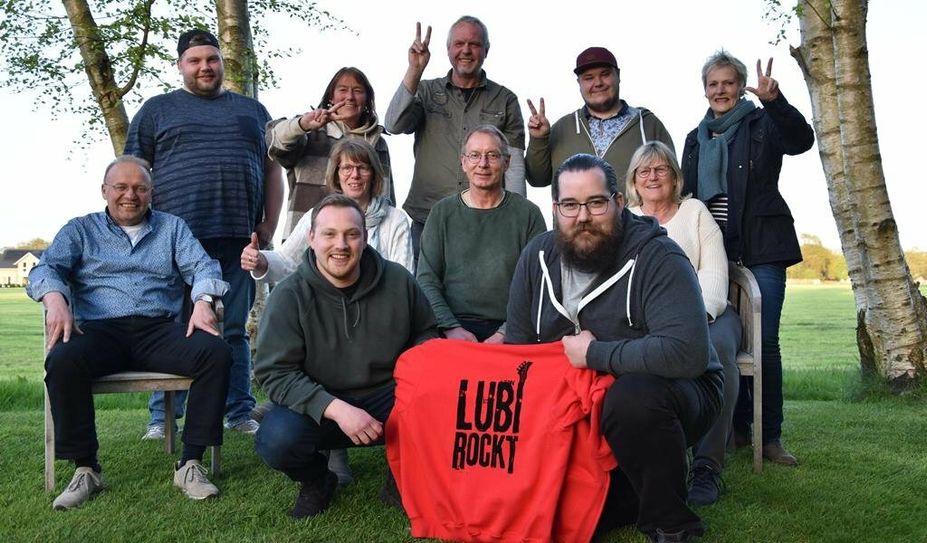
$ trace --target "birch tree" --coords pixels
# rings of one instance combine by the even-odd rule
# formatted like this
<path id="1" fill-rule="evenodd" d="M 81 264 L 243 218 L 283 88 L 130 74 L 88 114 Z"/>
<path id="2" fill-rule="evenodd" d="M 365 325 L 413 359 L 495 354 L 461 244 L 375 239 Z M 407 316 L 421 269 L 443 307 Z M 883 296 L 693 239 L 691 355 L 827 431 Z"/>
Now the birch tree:
<path id="1" fill-rule="evenodd" d="M 129 122 L 125 105 L 142 101 L 141 91 L 156 87 L 166 90 L 177 87 L 176 62 L 176 41 L 180 33 L 191 28 L 216 29 L 227 60 L 226 87 L 254 97 L 260 84 L 273 84 L 273 74 L 268 63 L 259 61 L 257 51 L 262 51 L 267 31 L 249 22 L 271 12 L 279 12 L 298 22 L 317 29 L 343 28 L 343 23 L 308 0 L 69 0 L 0 0 L 0 61 L 3 67 L 0 84 L 19 92 L 35 94 L 37 106 L 50 112 L 53 118 L 59 115 L 76 115 L 86 120 L 87 130 L 78 147 L 97 141 L 104 133 L 108 135 L 115 155 L 122 154 Z M 282 56 L 292 51 L 268 50 L 263 53 L 268 56 Z"/>
<path id="2" fill-rule="evenodd" d="M 831 208 L 835 218 L 853 289 L 857 312 L 857 339 L 862 369 L 880 375 L 895 391 L 905 391 L 924 377 L 927 354 L 927 301 L 919 292 L 904 258 L 887 191 L 880 155 L 870 76 L 866 35 L 867 0 L 801 0 L 796 9 L 800 26 L 801 44 L 790 51 L 803 72 L 810 95 L 821 161 L 827 182 Z"/>

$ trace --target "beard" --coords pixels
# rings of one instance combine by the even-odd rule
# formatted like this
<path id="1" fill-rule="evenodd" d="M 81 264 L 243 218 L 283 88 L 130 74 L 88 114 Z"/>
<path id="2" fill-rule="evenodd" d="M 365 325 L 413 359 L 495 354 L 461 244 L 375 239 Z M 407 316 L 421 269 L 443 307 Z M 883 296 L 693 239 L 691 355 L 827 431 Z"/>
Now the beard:
<path id="1" fill-rule="evenodd" d="M 617 214 L 614 223 L 600 226 L 589 222 L 577 224 L 572 230 L 568 232 L 562 229 L 558 222 L 556 226 L 555 243 L 567 265 L 585 273 L 598 273 L 613 265 L 623 242 L 623 224 L 621 214 Z"/>

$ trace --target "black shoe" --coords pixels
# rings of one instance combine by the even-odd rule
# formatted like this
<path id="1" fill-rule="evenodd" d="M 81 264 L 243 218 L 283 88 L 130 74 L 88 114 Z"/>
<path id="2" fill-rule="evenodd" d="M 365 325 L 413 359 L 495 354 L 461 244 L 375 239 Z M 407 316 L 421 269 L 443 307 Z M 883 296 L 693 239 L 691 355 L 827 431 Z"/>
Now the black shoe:
<path id="1" fill-rule="evenodd" d="M 775 440 L 763 446 L 762 452 L 764 459 L 779 464 L 794 467 L 798 465 L 797 459 L 782 446 L 779 440 Z"/>
<path id="2" fill-rule="evenodd" d="M 294 518 L 299 519 L 312 518 L 322 513 L 330 504 L 333 498 L 338 482 L 337 476 L 330 471 L 326 471 L 325 474 L 314 481 L 302 483 L 293 509 L 291 513 Z"/>
<path id="3" fill-rule="evenodd" d="M 724 485 L 720 472 L 708 465 L 700 465 L 694 467 L 690 475 L 688 500 L 687 501 L 689 505 L 707 506 L 716 503 L 723 489 Z"/>

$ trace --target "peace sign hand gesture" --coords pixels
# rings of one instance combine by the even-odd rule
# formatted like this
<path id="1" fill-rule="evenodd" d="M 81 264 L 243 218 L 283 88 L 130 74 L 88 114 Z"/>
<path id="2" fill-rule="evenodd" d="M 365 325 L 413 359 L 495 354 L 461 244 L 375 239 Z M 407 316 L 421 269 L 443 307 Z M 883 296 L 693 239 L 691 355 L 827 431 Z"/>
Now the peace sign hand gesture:
<path id="1" fill-rule="evenodd" d="M 551 125 L 545 114 L 545 105 L 544 98 L 541 96 L 539 103 L 539 109 L 536 109 L 534 105 L 530 99 L 526 100 L 531 114 L 527 123 L 530 138 L 545 138 L 551 133 Z"/>
<path id="2" fill-rule="evenodd" d="M 340 120 L 338 110 L 346 104 L 343 100 L 326 109 L 324 108 L 314 109 L 302 115 L 298 121 L 300 128 L 307 132 L 319 129 L 332 120 Z"/>
<path id="3" fill-rule="evenodd" d="M 756 66 L 758 79 L 757 87 L 745 87 L 746 90 L 757 96 L 761 102 L 770 102 L 779 97 L 778 82 L 770 76 L 773 62 L 773 58 L 770 58 L 764 75 L 762 69 L 761 62 L 758 58 Z"/>
<path id="4" fill-rule="evenodd" d="M 421 33 L 421 22 L 416 22 L 416 33 L 415 40 L 410 47 L 408 54 L 409 67 L 415 70 L 420 74 L 423 73 L 430 59 L 430 52 L 428 47 L 430 42 L 432 28 L 428 26 L 424 40 L 422 40 Z"/>

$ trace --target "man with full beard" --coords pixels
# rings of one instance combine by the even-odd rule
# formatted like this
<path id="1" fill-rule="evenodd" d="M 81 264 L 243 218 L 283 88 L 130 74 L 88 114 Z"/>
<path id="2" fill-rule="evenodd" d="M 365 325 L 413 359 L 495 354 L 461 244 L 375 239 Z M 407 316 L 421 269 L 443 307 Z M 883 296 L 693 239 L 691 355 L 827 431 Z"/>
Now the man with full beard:
<path id="1" fill-rule="evenodd" d="M 560 167 L 551 185 L 556 229 L 534 238 L 520 255 L 508 300 L 506 342 L 518 344 L 561 341 L 572 366 L 610 373 L 617 378 L 604 399 L 601 428 L 620 467 L 612 473 L 609 497 L 602 512 L 599 531 L 633 523 L 654 541 L 690 541 L 704 532 L 702 521 L 686 506 L 687 447 L 705 434 L 721 409 L 723 379 L 720 363 L 709 342 L 706 313 L 694 270 L 682 251 L 651 218 L 638 217 L 625 210 L 614 169 L 604 160 L 588 154 L 570 156 Z"/>

